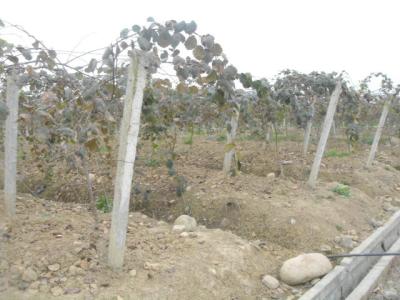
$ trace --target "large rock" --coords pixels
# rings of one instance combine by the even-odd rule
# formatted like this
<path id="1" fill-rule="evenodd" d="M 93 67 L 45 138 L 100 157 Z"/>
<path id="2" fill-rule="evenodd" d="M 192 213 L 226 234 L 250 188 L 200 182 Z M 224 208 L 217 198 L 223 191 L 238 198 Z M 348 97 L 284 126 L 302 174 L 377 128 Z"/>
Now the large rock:
<path id="1" fill-rule="evenodd" d="M 174 228 L 179 228 L 181 232 L 182 231 L 190 232 L 195 230 L 197 226 L 197 223 L 195 219 L 194 218 L 187 215 L 181 215 L 175 220 L 174 224 Z"/>
<path id="2" fill-rule="evenodd" d="M 307 254 L 303 254 L 285 261 L 280 270 L 280 276 L 281 280 L 290 285 L 295 285 L 305 283 L 316 278 L 318 278 L 328 273 L 332 269 L 332 265 L 327 257 L 319 253 L 311 253 Z"/>

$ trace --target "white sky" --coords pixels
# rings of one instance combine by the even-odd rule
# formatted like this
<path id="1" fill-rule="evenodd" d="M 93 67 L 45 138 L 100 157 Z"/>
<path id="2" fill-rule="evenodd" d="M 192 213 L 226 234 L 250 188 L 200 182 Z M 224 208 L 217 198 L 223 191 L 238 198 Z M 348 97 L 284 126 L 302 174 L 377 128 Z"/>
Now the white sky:
<path id="1" fill-rule="evenodd" d="M 211 33 L 222 46 L 230 61 L 242 72 L 250 72 L 257 77 L 272 77 L 282 69 L 291 68 L 304 72 L 317 71 L 348 71 L 355 82 L 363 78 L 371 72 L 384 72 L 400 84 L 400 14 L 400 1 L 396 0 L 256 0 L 241 1 L 215 0 L 186 1 L 172 0 L 110 0 L 106 1 L 70 0 L 2 0 L 0 18 L 21 25 L 54 49 L 71 50 L 78 46 L 74 51 L 84 51 L 107 45 L 117 37 L 122 28 L 145 24 L 146 19 L 149 15 L 160 21 L 171 19 L 190 21 L 195 20 L 198 25 L 198 33 Z"/>

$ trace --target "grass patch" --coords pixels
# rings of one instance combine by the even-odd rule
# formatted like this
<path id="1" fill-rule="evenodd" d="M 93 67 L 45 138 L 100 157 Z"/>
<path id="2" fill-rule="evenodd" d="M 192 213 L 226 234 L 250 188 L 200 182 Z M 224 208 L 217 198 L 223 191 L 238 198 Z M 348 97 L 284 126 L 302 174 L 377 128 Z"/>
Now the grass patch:
<path id="1" fill-rule="evenodd" d="M 336 157 L 340 158 L 347 157 L 351 155 L 349 152 L 345 152 L 339 151 L 335 149 L 334 149 L 327 151 L 325 155 L 325 157 Z"/>
<path id="2" fill-rule="evenodd" d="M 342 232 L 343 231 L 343 227 L 341 225 L 337 224 L 335 226 L 337 230 L 337 231 Z"/>
<path id="3" fill-rule="evenodd" d="M 193 135 L 190 135 L 189 133 L 189 135 L 185 137 L 183 143 L 184 141 L 184 144 L 188 145 L 192 145 L 193 143 Z"/>
<path id="4" fill-rule="evenodd" d="M 350 197 L 350 187 L 347 185 L 343 184 L 339 184 L 334 188 L 332 190 L 333 192 L 338 194 L 347 198 Z"/>
<path id="5" fill-rule="evenodd" d="M 97 200 L 96 204 L 96 208 L 104 213 L 106 213 L 111 212 L 112 208 L 112 203 L 111 199 L 107 197 L 107 196 L 103 194 L 102 196 L 101 194 Z"/>
<path id="6" fill-rule="evenodd" d="M 226 141 L 226 134 L 224 133 L 219 135 L 218 135 L 216 139 L 218 142 L 222 142 Z"/>
<path id="7" fill-rule="evenodd" d="M 160 161 L 156 159 L 149 159 L 145 161 L 145 166 L 150 167 L 156 167 L 160 166 Z"/>

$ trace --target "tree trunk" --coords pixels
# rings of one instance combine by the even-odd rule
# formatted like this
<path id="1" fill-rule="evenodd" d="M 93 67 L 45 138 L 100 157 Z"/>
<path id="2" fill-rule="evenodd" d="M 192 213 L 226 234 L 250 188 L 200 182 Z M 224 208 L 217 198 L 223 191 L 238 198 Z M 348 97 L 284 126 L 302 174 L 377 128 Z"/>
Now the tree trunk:
<path id="1" fill-rule="evenodd" d="M 4 180 L 4 189 L 5 207 L 7 215 L 14 216 L 16 212 L 16 192 L 17 162 L 18 140 L 18 112 L 19 90 L 17 82 L 18 78 L 15 70 L 12 70 L 12 73 L 8 76 L 7 80 L 6 103 L 8 110 L 8 115 L 5 124 L 5 139 Z"/>
<path id="2" fill-rule="evenodd" d="M 333 118 L 336 111 L 337 104 L 342 91 L 342 87 L 340 81 L 338 81 L 334 90 L 331 96 L 326 115 L 324 121 L 322 130 L 316 153 L 313 164 L 311 169 L 310 176 L 308 182 L 308 186 L 315 187 L 322 159 L 332 125 Z"/>
<path id="3" fill-rule="evenodd" d="M 389 97 L 385 102 L 383 108 L 382 112 L 376 132 L 374 138 L 369 155 L 368 159 L 366 164 L 367 168 L 371 167 L 373 161 L 375 157 L 380 139 L 381 137 L 385 122 L 389 111 L 391 100 Z"/>
<path id="4" fill-rule="evenodd" d="M 303 155 L 305 156 L 307 155 L 309 143 L 311 135 L 312 123 L 312 119 L 308 120 L 306 125 L 304 137 L 303 150 Z"/>
<path id="5" fill-rule="evenodd" d="M 265 135 L 265 139 L 262 146 L 263 150 L 266 150 L 268 144 L 270 144 L 271 140 L 271 134 L 272 128 L 270 127 L 272 127 L 270 123 L 268 123 L 267 126 Z"/>
<path id="6" fill-rule="evenodd" d="M 332 133 L 335 138 L 337 137 L 336 124 L 335 120 L 333 118 L 332 125 Z"/>
<path id="7" fill-rule="evenodd" d="M 123 264 L 128 218 L 131 189 L 139 130 L 140 126 L 140 118 L 143 100 L 143 94 L 146 82 L 145 58 L 143 52 L 135 51 L 130 63 L 126 91 L 123 115 L 120 131 L 118 157 L 116 177 L 114 191 L 112 218 L 108 256 L 109 265 L 113 268 L 119 270 Z"/>
<path id="8" fill-rule="evenodd" d="M 238 107 L 234 109 L 233 115 L 231 117 L 230 124 L 229 122 L 227 133 L 227 139 L 225 155 L 224 159 L 223 170 L 225 174 L 229 176 L 231 175 L 235 175 L 237 170 L 235 147 L 235 139 L 238 125 L 239 117 L 239 111 L 240 107 L 238 104 Z"/>

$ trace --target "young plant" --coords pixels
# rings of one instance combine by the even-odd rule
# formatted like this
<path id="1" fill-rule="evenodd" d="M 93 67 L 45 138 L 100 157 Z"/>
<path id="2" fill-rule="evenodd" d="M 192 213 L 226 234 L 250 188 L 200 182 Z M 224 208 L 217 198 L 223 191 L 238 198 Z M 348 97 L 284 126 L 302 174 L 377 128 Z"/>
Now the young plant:
<path id="1" fill-rule="evenodd" d="M 109 199 L 106 195 L 102 194 L 97 200 L 96 204 L 96 208 L 104 213 L 112 212 L 111 211 L 112 207 L 112 203 L 111 199 Z"/>
<path id="2" fill-rule="evenodd" d="M 332 191 L 342 196 L 347 198 L 350 197 L 350 187 L 344 184 L 338 184 Z"/>

